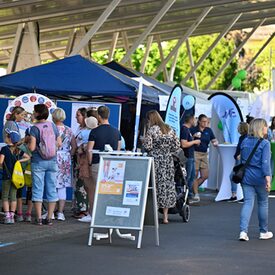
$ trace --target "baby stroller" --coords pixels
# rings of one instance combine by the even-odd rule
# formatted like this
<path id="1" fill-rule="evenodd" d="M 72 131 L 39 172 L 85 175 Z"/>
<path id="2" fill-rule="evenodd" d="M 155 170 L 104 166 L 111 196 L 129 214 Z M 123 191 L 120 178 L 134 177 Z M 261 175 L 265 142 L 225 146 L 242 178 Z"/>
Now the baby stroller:
<path id="1" fill-rule="evenodd" d="M 169 214 L 178 214 L 182 217 L 183 221 L 184 222 L 188 222 L 190 218 L 190 209 L 188 197 L 189 189 L 188 191 L 188 186 L 186 180 L 186 172 L 185 168 L 186 158 L 182 149 L 177 150 L 173 155 L 174 164 L 175 176 L 174 176 L 176 192 L 177 196 L 176 202 L 176 206 L 173 208 L 169 208 L 168 213 Z M 159 209 L 161 213 L 163 212 L 162 209 Z"/>

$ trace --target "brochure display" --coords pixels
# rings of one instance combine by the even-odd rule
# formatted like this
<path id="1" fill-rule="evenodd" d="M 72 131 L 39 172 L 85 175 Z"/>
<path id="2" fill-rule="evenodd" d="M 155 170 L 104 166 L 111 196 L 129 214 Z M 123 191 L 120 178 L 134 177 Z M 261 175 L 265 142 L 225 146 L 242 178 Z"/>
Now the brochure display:
<path id="1" fill-rule="evenodd" d="M 126 229 L 139 231 L 137 247 L 141 247 L 142 236 L 143 230 L 147 199 L 148 189 L 152 190 L 153 197 L 150 208 L 154 210 L 151 218 L 154 222 L 156 238 L 156 245 L 159 245 L 157 208 L 156 193 L 154 174 L 153 158 L 147 157 L 120 155 L 121 156 L 101 155 L 100 160 L 96 191 L 89 237 L 88 245 L 91 246 L 94 232 L 94 228 L 119 229 Z M 111 243 L 111 235 L 110 240 Z"/>

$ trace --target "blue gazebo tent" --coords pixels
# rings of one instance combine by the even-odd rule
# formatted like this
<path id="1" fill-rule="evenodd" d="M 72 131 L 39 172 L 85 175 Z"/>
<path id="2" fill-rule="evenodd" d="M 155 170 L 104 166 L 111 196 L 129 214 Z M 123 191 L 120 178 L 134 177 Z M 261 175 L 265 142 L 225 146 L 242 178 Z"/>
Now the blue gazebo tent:
<path id="1" fill-rule="evenodd" d="M 136 97 L 135 87 L 126 84 L 105 70 L 99 65 L 78 55 L 69 57 L 54 62 L 33 67 L 1 77 L 0 78 L 0 92 L 4 94 L 19 95 L 36 91 L 37 92 L 43 94 L 55 96 L 61 95 L 65 96 L 72 95 L 95 96 L 101 96 L 112 97 L 117 96 Z"/>

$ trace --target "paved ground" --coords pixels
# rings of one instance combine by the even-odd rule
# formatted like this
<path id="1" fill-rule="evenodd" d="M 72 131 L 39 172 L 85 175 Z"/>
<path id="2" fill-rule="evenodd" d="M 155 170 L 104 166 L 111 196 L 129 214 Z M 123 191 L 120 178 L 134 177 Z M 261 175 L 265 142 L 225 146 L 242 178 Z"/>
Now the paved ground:
<path id="1" fill-rule="evenodd" d="M 275 274 L 275 239 L 267 241 L 258 240 L 258 224 L 255 213 L 251 222 L 249 242 L 241 242 L 237 241 L 238 233 L 239 216 L 241 205 L 236 203 L 213 203 L 213 197 L 206 194 L 200 206 L 192 206 L 190 223 L 184 224 L 177 215 L 171 216 L 169 225 L 160 225 L 160 247 L 154 246 L 154 231 L 150 228 L 145 229 L 142 248 L 138 250 L 134 242 L 119 239 L 114 237 L 113 244 L 109 245 L 106 240 L 96 241 L 93 247 L 87 247 L 88 235 L 88 225 L 79 223 L 71 218 L 64 224 L 56 222 L 53 227 L 39 227 L 32 225 L 21 224 L 14 226 L 0 225 L 0 241 L 5 242 L 15 242 L 15 244 L 5 247 L 0 247 L 0 274 L 26 274 L 30 275 L 59 274 L 128 274 L 132 275 L 139 274 L 258 274 Z M 275 231 L 275 199 L 270 199 L 270 229 Z"/>

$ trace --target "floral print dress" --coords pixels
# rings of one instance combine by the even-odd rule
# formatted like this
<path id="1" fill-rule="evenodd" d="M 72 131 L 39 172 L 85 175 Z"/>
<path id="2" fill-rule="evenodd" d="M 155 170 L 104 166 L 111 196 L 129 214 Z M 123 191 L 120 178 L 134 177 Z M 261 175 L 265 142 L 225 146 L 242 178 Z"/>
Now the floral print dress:
<path id="1" fill-rule="evenodd" d="M 148 130 L 143 143 L 144 147 L 147 151 L 149 156 L 154 157 L 155 170 L 155 174 L 157 194 L 158 208 L 171 208 L 175 206 L 176 202 L 176 194 L 174 178 L 174 165 L 173 161 L 172 152 L 174 152 L 180 148 L 180 144 L 179 140 L 172 129 L 168 134 L 162 134 L 160 127 L 155 125 L 148 129 Z"/>
<path id="2" fill-rule="evenodd" d="M 72 187 L 72 170 L 71 155 L 70 150 L 71 152 L 71 141 L 73 137 L 72 129 L 68 127 L 63 125 L 62 126 L 58 125 L 57 127 L 62 140 L 62 146 L 57 152 L 57 158 L 58 170 L 57 175 L 56 188 Z"/>

